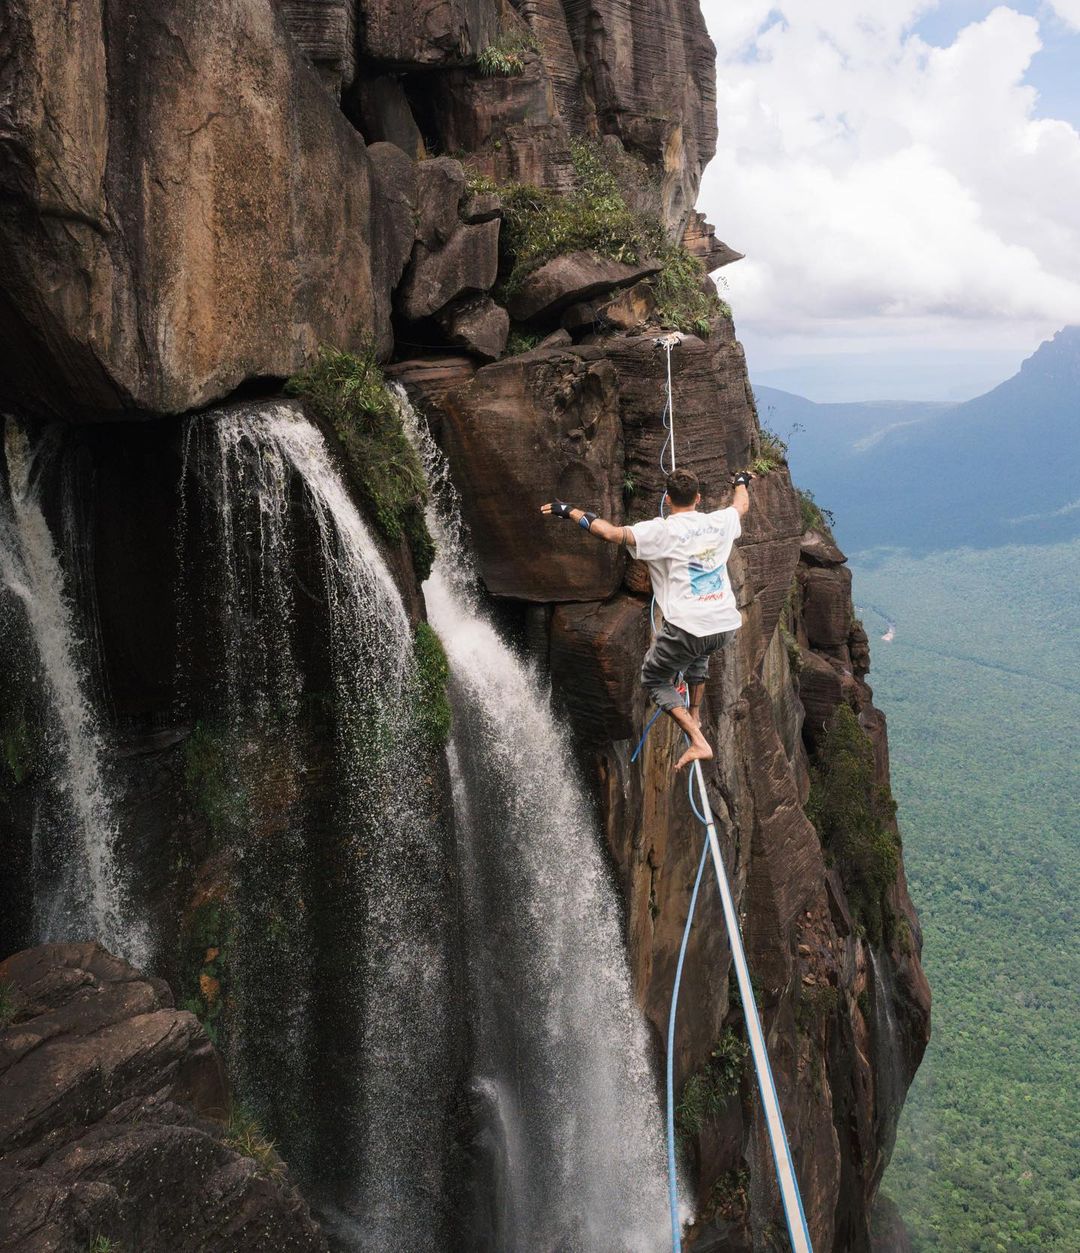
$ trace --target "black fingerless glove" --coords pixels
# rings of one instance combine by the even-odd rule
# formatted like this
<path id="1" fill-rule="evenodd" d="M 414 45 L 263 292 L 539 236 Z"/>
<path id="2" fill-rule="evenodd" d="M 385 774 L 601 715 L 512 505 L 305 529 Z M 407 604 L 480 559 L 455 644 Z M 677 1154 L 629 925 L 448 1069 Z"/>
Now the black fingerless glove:
<path id="1" fill-rule="evenodd" d="M 552 516 L 568 520 L 570 519 L 571 510 L 572 506 L 562 501 L 556 500 L 552 502 L 551 511 Z"/>
<path id="2" fill-rule="evenodd" d="M 735 487 L 742 485 L 748 487 L 752 480 L 753 476 L 748 471 L 742 471 L 735 475 L 732 481 L 732 486 Z"/>

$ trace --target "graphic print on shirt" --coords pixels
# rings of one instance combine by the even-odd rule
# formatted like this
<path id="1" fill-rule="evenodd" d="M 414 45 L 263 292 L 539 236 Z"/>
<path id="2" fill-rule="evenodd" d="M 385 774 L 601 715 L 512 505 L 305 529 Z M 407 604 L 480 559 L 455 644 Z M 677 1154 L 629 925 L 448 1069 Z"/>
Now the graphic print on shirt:
<path id="1" fill-rule="evenodd" d="M 725 588 L 725 566 L 717 560 L 718 549 L 714 546 L 694 554 L 690 559 L 688 565 L 692 596 L 701 599 L 716 599 L 723 595 Z"/>

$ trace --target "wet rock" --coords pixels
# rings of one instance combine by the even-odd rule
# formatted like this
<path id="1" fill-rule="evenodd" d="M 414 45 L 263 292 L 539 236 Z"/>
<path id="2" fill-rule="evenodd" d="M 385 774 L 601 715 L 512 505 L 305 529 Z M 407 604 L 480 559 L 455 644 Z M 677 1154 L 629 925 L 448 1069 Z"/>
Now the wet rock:
<path id="1" fill-rule="evenodd" d="M 622 740 L 634 736 L 633 715 L 642 659 L 649 642 L 648 604 L 641 599 L 623 595 L 606 602 L 557 606 L 550 629 L 550 668 L 554 689 L 570 713 L 578 733 L 591 741 L 599 739 Z"/>
<path id="2" fill-rule="evenodd" d="M 452 305 L 439 314 L 437 318 L 450 343 L 464 348 L 472 354 L 484 360 L 493 361 L 501 356 L 506 346 L 510 323 L 508 312 L 487 296 Z"/>
<path id="3" fill-rule="evenodd" d="M 584 362 L 577 355 L 557 349 L 533 352 L 481 368 L 468 385 L 448 392 L 441 407 L 443 441 L 459 488 L 481 575 L 491 593 L 527 601 L 602 600 L 615 591 L 621 580 L 622 555 L 616 546 L 599 543 L 572 525 L 540 517 L 542 503 L 560 497 L 620 523 L 623 503 L 611 469 L 622 461 L 622 433 L 618 415 L 615 371 L 607 361 Z"/>
<path id="4" fill-rule="evenodd" d="M 569 305 L 608 293 L 619 287 L 630 285 L 649 275 L 657 273 L 660 267 L 659 262 L 645 262 L 635 265 L 623 264 L 587 250 L 558 256 L 526 276 L 507 303 L 513 319 L 523 322 L 553 316 Z"/>
<path id="5" fill-rule="evenodd" d="M 86 5 L 66 15 L 44 0 L 16 0 L 8 9 L 3 132 L 6 158 L 0 180 L 0 332 L 8 346 L 0 370 L 8 391 L 32 409 L 64 415 L 127 409 L 174 413 L 208 404 L 253 377 L 290 375 L 325 341 L 349 349 L 372 337 L 388 351 L 390 277 L 372 246 L 372 219 L 395 210 L 372 197 L 372 170 L 362 141 L 322 86 L 272 7 L 253 0 L 225 0 L 212 8 L 165 0 Z"/>
<path id="6" fill-rule="evenodd" d="M 227 1147 L 222 1120 L 229 1101 L 220 1060 L 193 1014 L 175 1009 L 168 987 L 160 980 L 147 977 L 92 943 L 42 945 L 0 963 L 0 979 L 9 985 L 16 1009 L 14 1019 L 0 1034 L 0 1247 L 31 1253 L 84 1250 L 100 1235 L 128 1249 L 196 1250 L 204 1248 L 326 1250 L 326 1242 L 271 1149 L 261 1164 Z"/>
<path id="7" fill-rule="evenodd" d="M 421 242 L 416 245 L 410 265 L 397 294 L 398 307 L 403 316 L 414 321 L 433 315 L 455 299 L 485 292 L 493 286 L 497 275 L 500 222 L 491 221 L 475 226 L 461 225 L 444 245 L 433 248 Z"/>

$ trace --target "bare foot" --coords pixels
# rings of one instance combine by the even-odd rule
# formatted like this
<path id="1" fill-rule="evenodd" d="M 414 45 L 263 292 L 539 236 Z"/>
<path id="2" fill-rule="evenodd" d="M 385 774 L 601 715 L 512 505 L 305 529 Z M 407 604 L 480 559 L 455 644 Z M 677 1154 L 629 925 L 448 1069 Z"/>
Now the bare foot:
<path id="1" fill-rule="evenodd" d="M 677 762 L 674 768 L 676 772 L 680 771 L 684 766 L 695 761 L 713 759 L 713 751 L 708 742 L 695 725 L 690 745 Z"/>

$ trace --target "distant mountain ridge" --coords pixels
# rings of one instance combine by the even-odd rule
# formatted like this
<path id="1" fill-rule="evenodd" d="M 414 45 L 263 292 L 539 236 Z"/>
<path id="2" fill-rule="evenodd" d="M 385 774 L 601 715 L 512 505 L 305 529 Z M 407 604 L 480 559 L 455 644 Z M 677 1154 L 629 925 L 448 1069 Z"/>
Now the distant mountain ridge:
<path id="1" fill-rule="evenodd" d="M 1069 326 L 1039 347 L 1017 374 L 984 395 L 964 403 L 874 402 L 863 404 L 821 404 L 769 387 L 754 388 L 763 422 L 789 443 L 793 477 L 835 511 L 839 543 L 853 551 L 882 546 L 928 551 L 967 546 L 984 548 L 1002 545 L 1058 542 L 1080 535 L 1080 326 Z"/>

